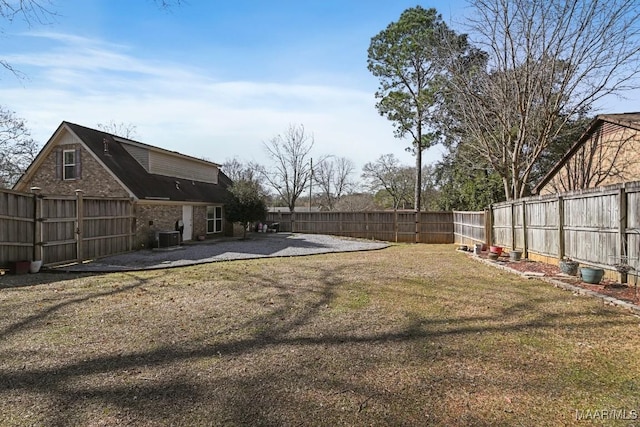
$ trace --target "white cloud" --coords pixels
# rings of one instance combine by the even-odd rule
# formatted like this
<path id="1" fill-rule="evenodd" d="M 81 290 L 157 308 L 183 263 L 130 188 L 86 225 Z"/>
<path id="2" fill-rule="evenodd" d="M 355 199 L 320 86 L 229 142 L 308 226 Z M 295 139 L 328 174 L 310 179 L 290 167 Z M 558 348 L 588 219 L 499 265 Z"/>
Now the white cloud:
<path id="1" fill-rule="evenodd" d="M 0 96 L 5 104 L 27 120 L 35 138 L 44 144 L 63 119 L 90 127 L 112 120 L 136 125 L 140 141 L 221 163 L 232 157 L 266 163 L 262 143 L 285 130 L 289 124 L 304 124 L 306 130 L 314 134 L 315 142 L 314 156 L 330 154 L 351 158 L 358 167 L 387 153 L 393 153 L 407 164 L 413 164 L 413 157 L 404 151 L 407 143 L 394 138 L 391 124 L 376 113 L 372 88 L 370 92 L 330 85 L 250 81 L 220 81 L 208 71 L 170 63 L 136 57 L 129 47 L 66 34 L 40 33 L 34 35 L 47 41 L 47 48 L 5 57 L 9 62 L 29 75 L 31 80 L 22 83 L 9 79 L 0 80 Z M 426 161 L 432 161 L 440 155 L 436 154 L 426 155 Z"/>

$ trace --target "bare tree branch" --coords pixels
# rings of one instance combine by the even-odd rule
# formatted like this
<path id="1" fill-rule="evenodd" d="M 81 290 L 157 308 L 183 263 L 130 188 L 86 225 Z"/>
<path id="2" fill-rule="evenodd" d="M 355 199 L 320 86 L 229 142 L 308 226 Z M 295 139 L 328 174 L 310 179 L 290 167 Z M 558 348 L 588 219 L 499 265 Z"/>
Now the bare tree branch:
<path id="1" fill-rule="evenodd" d="M 97 128 L 113 135 L 116 135 L 124 138 L 131 139 L 135 138 L 137 135 L 137 126 L 132 123 L 126 123 L 122 122 L 118 123 L 112 120 L 106 123 L 100 123 L 96 124 Z"/>
<path id="2" fill-rule="evenodd" d="M 261 174 L 268 184 L 287 204 L 292 213 L 295 209 L 295 203 L 307 186 L 311 178 L 310 159 L 310 153 L 314 143 L 313 135 L 307 135 L 303 125 L 290 125 L 285 134 L 276 136 L 264 144 L 265 149 L 268 155 L 273 162 L 273 166 L 269 169 L 264 169 Z"/>
<path id="3" fill-rule="evenodd" d="M 626 128 L 621 128 L 616 131 L 612 131 L 613 126 L 604 125 L 595 132 L 563 167 L 549 184 L 556 192 L 562 192 L 596 187 L 613 183 L 629 180 L 637 167 L 638 152 L 633 150 L 632 142 L 637 138 L 637 131 Z"/>
<path id="4" fill-rule="evenodd" d="M 507 199 L 522 197 L 527 192 L 529 177 L 542 154 L 564 129 L 568 122 L 607 95 L 620 94 L 627 90 L 639 87 L 640 67 L 640 11 L 635 0 L 613 0 L 605 2 L 597 0 L 470 0 L 474 11 L 470 24 L 470 32 L 475 38 L 476 45 L 486 53 L 486 63 L 482 66 L 478 63 L 471 70 L 465 62 L 451 63 L 456 75 L 449 89 L 449 108 L 458 118 L 461 138 L 473 148 L 465 151 L 473 157 L 485 159 L 502 178 Z"/>
<path id="5" fill-rule="evenodd" d="M 381 155 L 375 162 L 368 162 L 363 168 L 362 178 L 368 181 L 369 190 L 375 193 L 382 191 L 386 192 L 392 200 L 392 209 L 406 208 L 408 206 L 413 206 L 413 184 L 415 177 L 415 170 L 409 167 L 402 166 L 397 158 L 392 154 Z"/>
<path id="6" fill-rule="evenodd" d="M 36 143 L 32 138 L 24 120 L 15 116 L 14 112 L 0 107 L 0 187 L 9 188 L 13 186 L 35 158 L 38 152 L 38 147 Z"/>
<path id="7" fill-rule="evenodd" d="M 352 188 L 353 184 L 349 178 L 354 171 L 355 167 L 352 161 L 344 157 L 328 157 L 318 162 L 314 167 L 313 174 L 314 182 L 320 187 L 321 193 L 321 206 L 328 210 L 334 210 L 336 203 L 340 200 L 342 196 Z"/>

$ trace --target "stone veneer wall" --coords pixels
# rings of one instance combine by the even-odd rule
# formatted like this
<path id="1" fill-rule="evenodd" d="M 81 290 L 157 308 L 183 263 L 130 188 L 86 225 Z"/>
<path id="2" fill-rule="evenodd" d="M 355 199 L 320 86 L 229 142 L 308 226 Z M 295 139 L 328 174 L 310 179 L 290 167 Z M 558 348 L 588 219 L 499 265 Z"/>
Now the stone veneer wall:
<path id="1" fill-rule="evenodd" d="M 175 222 L 182 217 L 182 205 L 143 204 L 139 202 L 135 204 L 136 227 L 135 232 L 135 248 L 140 249 L 150 247 L 154 247 L 155 241 L 155 234 L 159 231 L 171 231 L 175 230 Z"/>
<path id="2" fill-rule="evenodd" d="M 105 170 L 103 166 L 96 161 L 91 154 L 87 151 L 79 144 L 72 144 L 68 145 L 60 146 L 61 149 L 72 149 L 81 148 L 81 178 L 73 180 L 63 180 L 60 178 L 56 178 L 56 150 L 53 150 L 44 160 L 29 182 L 25 183 L 25 187 L 19 190 L 28 192 L 31 187 L 36 186 L 41 188 L 44 195 L 50 194 L 61 195 L 74 195 L 75 189 L 82 189 L 84 196 L 111 197 L 130 197 L 129 193 Z"/>
<path id="3" fill-rule="evenodd" d="M 172 204 L 151 203 L 137 202 L 135 206 L 136 226 L 135 248 L 139 249 L 146 248 L 155 243 L 155 234 L 159 231 L 168 231 L 175 230 L 175 223 L 178 219 L 182 219 L 182 205 Z M 206 234 L 206 206 L 197 205 L 193 207 L 193 232 L 192 236 L 193 240 L 197 240 L 200 235 L 210 238 L 225 236 L 233 236 L 234 232 L 232 224 L 224 221 L 222 233 L 218 233 Z"/>

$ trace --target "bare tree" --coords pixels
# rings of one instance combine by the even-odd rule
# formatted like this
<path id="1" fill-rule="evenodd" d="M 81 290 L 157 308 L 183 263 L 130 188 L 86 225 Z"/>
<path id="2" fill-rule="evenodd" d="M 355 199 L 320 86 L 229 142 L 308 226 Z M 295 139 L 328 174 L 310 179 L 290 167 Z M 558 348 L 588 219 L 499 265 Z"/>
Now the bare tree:
<path id="1" fill-rule="evenodd" d="M 258 189 L 260 196 L 264 198 L 269 196 L 267 189 L 264 186 L 260 177 L 262 176 L 264 168 L 259 164 L 252 162 L 243 162 L 236 157 L 226 160 L 221 166 L 222 171 L 234 182 L 244 181 L 249 182 Z"/>
<path id="2" fill-rule="evenodd" d="M 38 145 L 32 138 L 24 120 L 15 116 L 15 113 L 0 106 L 0 187 L 9 188 L 13 186 L 35 158 L 38 152 Z"/>
<path id="3" fill-rule="evenodd" d="M 313 180 L 320 188 L 320 197 L 322 206 L 329 210 L 334 210 L 335 204 L 341 197 L 353 187 L 353 183 L 349 179 L 355 168 L 352 161 L 344 157 L 327 157 L 316 166 L 313 170 Z"/>
<path id="4" fill-rule="evenodd" d="M 96 125 L 98 129 L 102 130 L 108 133 L 129 139 L 134 139 L 137 135 L 137 126 L 132 123 L 126 123 L 122 122 L 118 123 L 112 120 L 104 124 L 100 123 Z"/>
<path id="5" fill-rule="evenodd" d="M 314 143 L 313 136 L 306 135 L 304 125 L 290 125 L 285 133 L 277 135 L 263 145 L 273 164 L 273 168 L 266 168 L 262 170 L 262 175 L 269 186 L 282 198 L 289 208 L 290 212 L 294 212 L 296 202 L 307 186 L 311 177 L 310 153 Z"/>
<path id="6" fill-rule="evenodd" d="M 357 212 L 377 210 L 382 208 L 376 203 L 373 195 L 366 193 L 352 193 L 344 196 L 335 203 L 335 209 L 339 211 Z"/>
<path id="7" fill-rule="evenodd" d="M 640 11 L 635 0 L 472 0 L 470 32 L 479 48 L 486 53 L 486 62 L 451 61 L 454 77 L 449 88 L 449 112 L 458 119 L 456 125 L 465 143 L 471 146 L 466 152 L 473 158 L 485 160 L 502 177 L 506 199 L 524 197 L 530 175 L 536 162 L 569 121 L 605 96 L 623 94 L 625 90 L 637 88 L 640 69 Z"/>
<path id="8" fill-rule="evenodd" d="M 246 176 L 249 174 L 251 174 L 251 172 L 243 162 L 236 157 L 226 160 L 222 165 L 222 169 L 227 176 L 233 181 L 237 181 L 245 179 L 253 179 Z"/>
<path id="9" fill-rule="evenodd" d="M 622 129 L 613 137 L 606 135 L 606 131 L 601 128 L 589 138 L 563 166 L 561 170 L 550 182 L 551 187 L 557 192 L 562 192 L 596 187 L 607 184 L 629 180 L 636 168 L 638 152 L 631 150 L 633 141 L 637 140 L 637 130 Z"/>
<path id="10" fill-rule="evenodd" d="M 368 181 L 368 187 L 371 192 L 376 193 L 383 191 L 392 199 L 392 209 L 405 208 L 408 206 L 413 206 L 413 186 L 415 171 L 413 168 L 401 165 L 398 159 L 392 154 L 381 155 L 375 162 L 368 162 L 363 168 L 362 178 Z"/>

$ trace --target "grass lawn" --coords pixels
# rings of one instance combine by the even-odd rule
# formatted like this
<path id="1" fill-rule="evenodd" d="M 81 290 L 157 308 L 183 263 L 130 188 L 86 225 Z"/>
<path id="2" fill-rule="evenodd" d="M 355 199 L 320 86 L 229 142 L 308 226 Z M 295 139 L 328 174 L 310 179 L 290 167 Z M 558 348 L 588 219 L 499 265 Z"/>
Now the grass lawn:
<path id="1" fill-rule="evenodd" d="M 396 245 L 380 251 L 226 262 L 161 271 L 86 276 L 54 274 L 0 277 L 0 426 L 223 425 L 358 425 L 531 426 L 640 424 L 640 392 L 640 319 L 623 310 L 603 305 L 600 300 L 574 295 L 537 280 L 528 280 L 471 260 L 450 245 Z"/>

